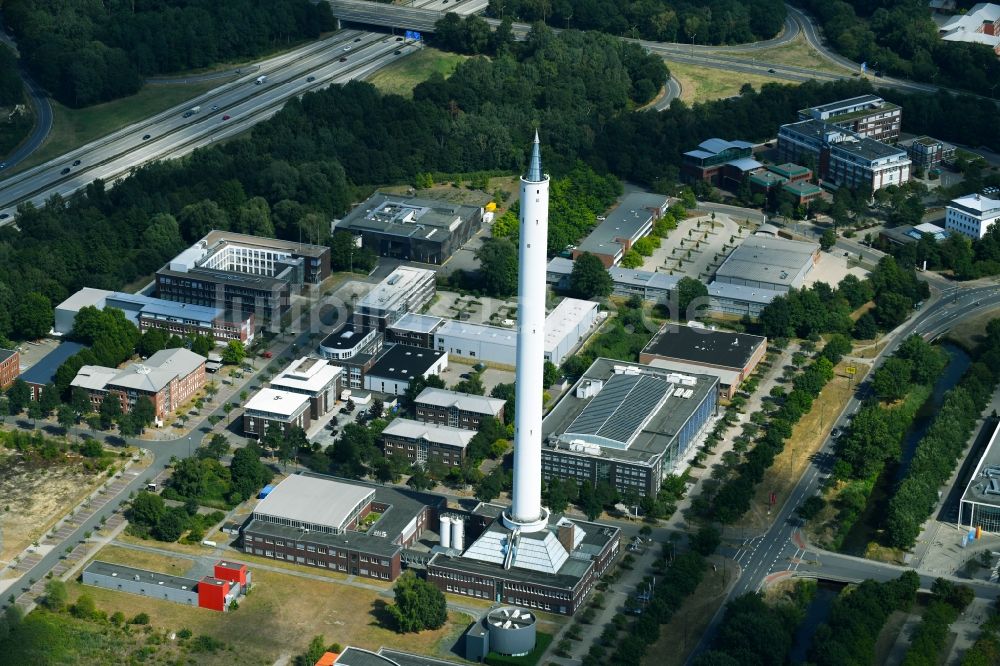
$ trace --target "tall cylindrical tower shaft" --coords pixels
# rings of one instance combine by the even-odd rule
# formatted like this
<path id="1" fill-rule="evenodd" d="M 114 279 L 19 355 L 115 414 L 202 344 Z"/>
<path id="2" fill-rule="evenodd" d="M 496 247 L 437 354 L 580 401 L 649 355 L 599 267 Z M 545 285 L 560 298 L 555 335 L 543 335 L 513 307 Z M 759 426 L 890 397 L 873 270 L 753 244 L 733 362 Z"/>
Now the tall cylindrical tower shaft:
<path id="1" fill-rule="evenodd" d="M 534 531 L 544 528 L 548 517 L 541 504 L 541 431 L 545 332 L 546 262 L 549 191 L 549 178 L 541 171 L 540 146 L 536 132 L 528 171 L 520 180 L 520 226 L 517 348 L 513 492 L 511 509 L 505 521 L 523 531 Z"/>

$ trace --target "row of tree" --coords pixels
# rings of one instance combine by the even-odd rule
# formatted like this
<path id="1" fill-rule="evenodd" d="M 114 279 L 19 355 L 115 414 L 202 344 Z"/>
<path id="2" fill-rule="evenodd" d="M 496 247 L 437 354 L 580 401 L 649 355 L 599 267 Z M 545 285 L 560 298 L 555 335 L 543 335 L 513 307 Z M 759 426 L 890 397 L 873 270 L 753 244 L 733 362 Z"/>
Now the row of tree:
<path id="1" fill-rule="evenodd" d="M 4 23 L 16 37 L 25 63 L 38 82 L 63 104 L 79 107 L 132 94 L 139 90 L 145 76 L 202 68 L 221 62 L 253 58 L 303 39 L 313 39 L 336 26 L 327 3 L 311 3 L 304 0 L 276 0 L 265 7 L 252 0 L 219 3 L 208 0 L 172 0 L 137 4 L 128 0 L 114 0 L 96 5 L 80 0 L 62 1 L 12 0 L 4 4 Z"/>
<path id="2" fill-rule="evenodd" d="M 976 358 L 956 387 L 947 392 L 933 422 L 917 445 L 912 463 L 891 499 L 885 518 L 886 538 L 890 545 L 900 548 L 910 548 L 914 544 L 923 523 L 932 512 L 938 501 L 938 489 L 948 480 L 963 452 L 979 416 L 987 404 L 1000 376 L 1000 320 L 993 320 L 987 325 L 985 338 L 976 351 Z"/>
<path id="3" fill-rule="evenodd" d="M 186 531 L 188 535 L 186 541 L 196 543 L 201 541 L 207 529 L 223 520 L 224 514 L 220 511 L 202 515 L 198 513 L 198 503 L 192 499 L 179 506 L 168 507 L 161 496 L 150 492 L 141 491 L 132 501 L 126 513 L 129 523 L 128 529 L 130 534 L 144 538 L 154 538 L 159 541 L 170 542 L 178 541 Z"/>
<path id="4" fill-rule="evenodd" d="M 780 603 L 771 605 L 765 602 L 762 593 L 747 593 L 726 604 L 725 614 L 709 650 L 698 657 L 694 662 L 695 666 L 725 666 L 741 664 L 757 664 L 761 666 L 783 666 L 793 645 L 793 639 L 797 628 L 804 616 L 804 609 L 794 604 Z"/>
<path id="5" fill-rule="evenodd" d="M 911 636 L 909 648 L 902 662 L 902 666 L 934 666 L 941 661 L 941 652 L 950 642 L 950 626 L 974 599 L 974 592 L 970 587 L 954 583 L 942 578 L 937 578 L 931 586 L 932 596 L 922 615 L 921 621 Z"/>
<path id="6" fill-rule="evenodd" d="M 734 44 L 758 41 L 774 37 L 782 29 L 786 14 L 785 5 L 774 0 L 763 0 L 748 4 L 730 0 L 710 0 L 706 2 L 693 2 L 689 0 L 628 0 L 621 2 L 605 0 L 490 0 L 488 14 L 496 18 L 512 18 L 526 22 L 543 21 L 555 27 L 603 31 L 611 34 L 667 42 L 681 42 L 705 44 Z"/>

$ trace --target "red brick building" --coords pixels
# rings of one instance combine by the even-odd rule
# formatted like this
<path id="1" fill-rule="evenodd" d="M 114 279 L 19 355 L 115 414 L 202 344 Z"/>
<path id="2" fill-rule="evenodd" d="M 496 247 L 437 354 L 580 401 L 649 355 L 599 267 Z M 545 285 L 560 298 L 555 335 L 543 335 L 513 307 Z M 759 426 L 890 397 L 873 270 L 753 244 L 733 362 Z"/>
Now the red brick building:
<path id="1" fill-rule="evenodd" d="M 4 390 L 11 385 L 20 374 L 20 362 L 19 353 L 15 350 L 0 349 L 0 390 Z"/>
<path id="2" fill-rule="evenodd" d="M 493 418 L 503 422 L 505 401 L 500 399 L 429 387 L 421 392 L 414 402 L 417 421 L 425 422 L 478 431 L 484 419 Z"/>

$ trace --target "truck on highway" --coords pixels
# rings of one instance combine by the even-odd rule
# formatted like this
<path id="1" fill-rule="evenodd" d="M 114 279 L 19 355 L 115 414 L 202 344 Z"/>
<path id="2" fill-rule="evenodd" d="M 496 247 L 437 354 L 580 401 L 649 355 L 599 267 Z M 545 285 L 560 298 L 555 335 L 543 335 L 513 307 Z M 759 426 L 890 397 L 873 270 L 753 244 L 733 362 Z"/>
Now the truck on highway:
<path id="1" fill-rule="evenodd" d="M 200 106 L 194 106 L 184 113 L 182 117 L 186 118 L 190 117 L 200 112 L 201 108 Z"/>
<path id="2" fill-rule="evenodd" d="M 266 75 L 262 75 L 258 77 L 255 80 L 256 85 L 260 85 L 264 84 L 267 80 L 267 76 Z"/>

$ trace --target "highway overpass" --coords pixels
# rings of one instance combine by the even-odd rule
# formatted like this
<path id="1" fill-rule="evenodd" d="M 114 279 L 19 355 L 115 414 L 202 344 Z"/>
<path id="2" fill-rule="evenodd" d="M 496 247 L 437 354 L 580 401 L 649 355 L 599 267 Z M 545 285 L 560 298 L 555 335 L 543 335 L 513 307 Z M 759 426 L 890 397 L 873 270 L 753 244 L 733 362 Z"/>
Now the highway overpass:
<path id="1" fill-rule="evenodd" d="M 410 30 L 426 33 L 434 32 L 436 24 L 449 10 L 464 15 L 482 12 L 489 5 L 487 0 L 440 0 L 427 6 L 417 7 L 377 3 L 370 0 L 327 0 L 334 16 L 343 22 L 365 26 L 376 26 L 385 28 Z M 530 26 L 524 25 L 523 29 L 526 33 Z M 500 21 L 490 21 L 493 25 L 498 25 Z"/>

